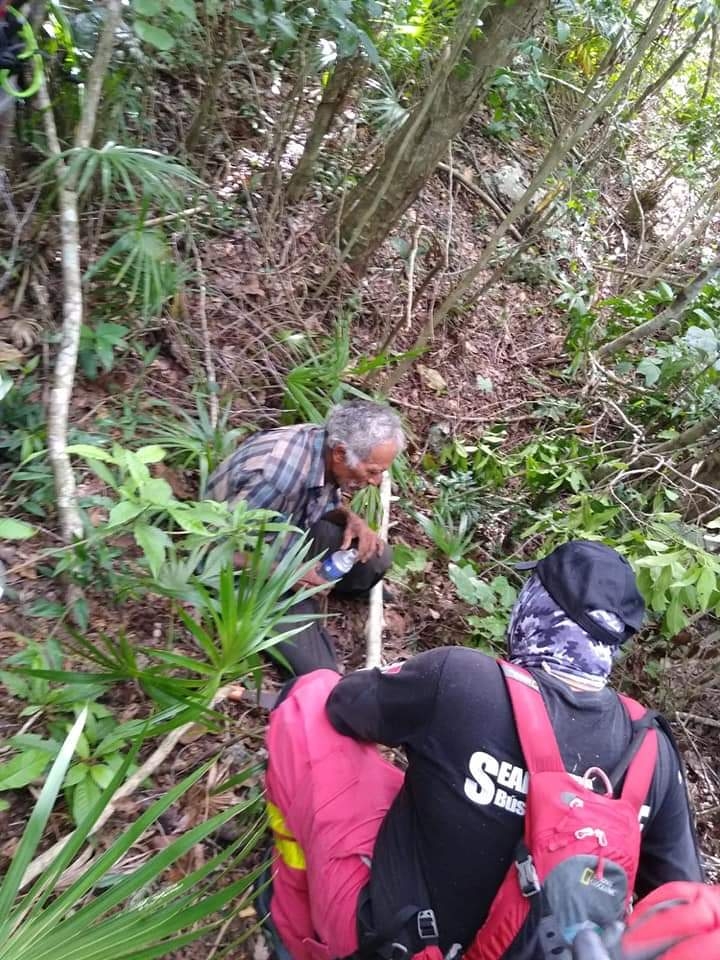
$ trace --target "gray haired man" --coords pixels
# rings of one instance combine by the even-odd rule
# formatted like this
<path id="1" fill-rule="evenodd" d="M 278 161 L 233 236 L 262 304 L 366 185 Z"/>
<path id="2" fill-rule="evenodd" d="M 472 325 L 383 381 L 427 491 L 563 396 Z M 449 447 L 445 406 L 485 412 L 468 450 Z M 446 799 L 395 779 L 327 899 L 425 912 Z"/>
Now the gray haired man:
<path id="1" fill-rule="evenodd" d="M 363 595 L 384 576 L 391 563 L 390 550 L 362 519 L 342 503 L 342 492 L 353 493 L 369 485 L 379 486 L 384 471 L 388 469 L 406 442 L 398 416 L 388 406 L 360 400 L 340 404 L 332 409 L 324 426 L 305 424 L 260 432 L 247 439 L 209 478 L 207 496 L 233 504 L 242 499 L 255 509 L 272 509 L 295 526 L 310 533 L 312 555 L 317 556 L 353 546 L 358 550 L 358 562 L 335 587 L 336 594 Z M 320 668 L 338 669 L 333 642 L 318 621 L 314 621 L 292 639 L 277 646 L 297 676 Z M 297 585 L 315 585 L 327 582 L 315 567 Z M 313 599 L 298 603 L 292 612 L 316 613 L 317 605 Z M 287 537 L 282 547 L 285 553 L 299 535 Z"/>

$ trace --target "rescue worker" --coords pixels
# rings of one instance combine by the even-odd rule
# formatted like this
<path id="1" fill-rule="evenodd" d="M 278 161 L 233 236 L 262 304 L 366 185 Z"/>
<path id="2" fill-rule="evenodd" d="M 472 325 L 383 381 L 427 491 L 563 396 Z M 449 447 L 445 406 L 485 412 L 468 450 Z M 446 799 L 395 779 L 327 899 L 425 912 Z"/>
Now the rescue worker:
<path id="1" fill-rule="evenodd" d="M 360 670 L 342 678 L 325 669 L 296 680 L 269 720 L 267 782 L 270 817 L 277 853 L 270 911 L 273 924 L 293 960 L 330 960 L 353 955 L 391 960 L 407 956 L 492 956 L 471 951 L 474 939 L 485 926 L 494 900 L 514 861 L 523 833 L 528 786 L 528 769 L 509 695 L 507 675 L 495 659 L 472 648 L 452 647 L 428 651 L 389 669 Z M 566 771 L 581 778 L 588 769 L 615 772 L 621 784 L 640 730 L 607 680 L 622 646 L 640 628 L 645 608 L 629 564 L 613 549 L 598 543 L 573 540 L 537 562 L 512 611 L 507 638 L 510 669 L 517 665 L 540 694 Z M 642 826 L 635 891 L 641 897 L 670 881 L 701 881 L 702 873 L 681 761 L 666 722 L 651 718 L 656 749 L 634 820 Z M 375 744 L 402 748 L 408 761 L 405 773 L 380 756 Z"/>

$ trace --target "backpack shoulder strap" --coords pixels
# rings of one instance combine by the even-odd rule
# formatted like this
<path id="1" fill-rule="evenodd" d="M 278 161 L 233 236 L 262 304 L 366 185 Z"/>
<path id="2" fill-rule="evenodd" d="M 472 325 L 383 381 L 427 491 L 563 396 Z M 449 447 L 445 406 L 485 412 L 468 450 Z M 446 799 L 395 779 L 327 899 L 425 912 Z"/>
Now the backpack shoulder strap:
<path id="1" fill-rule="evenodd" d="M 525 761 L 530 774 L 549 772 L 564 772 L 565 768 L 540 688 L 530 673 L 518 666 L 499 659 L 499 664 L 508 690 L 519 740 Z"/>
<path id="2" fill-rule="evenodd" d="M 633 722 L 635 733 L 625 758 L 627 771 L 621 797 L 626 800 L 639 811 L 646 801 L 656 767 L 658 751 L 656 724 L 656 713 L 648 710 L 631 698 L 620 694 L 620 699 Z"/>

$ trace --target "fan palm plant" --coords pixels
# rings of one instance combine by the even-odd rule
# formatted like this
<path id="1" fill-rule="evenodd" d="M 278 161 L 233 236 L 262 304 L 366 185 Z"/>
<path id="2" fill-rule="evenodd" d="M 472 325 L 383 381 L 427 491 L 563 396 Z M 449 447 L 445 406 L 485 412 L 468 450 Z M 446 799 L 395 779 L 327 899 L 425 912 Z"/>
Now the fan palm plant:
<path id="1" fill-rule="evenodd" d="M 211 932 L 226 919 L 228 909 L 242 908 L 252 896 L 252 885 L 261 870 L 247 871 L 240 879 L 227 877 L 228 870 L 246 857 L 263 832 L 255 822 L 242 837 L 173 884 L 166 879 L 166 870 L 230 819 L 258 814 L 257 800 L 238 803 L 192 827 L 134 869 L 123 862 L 134 845 L 171 805 L 178 802 L 208 771 L 213 761 L 203 765 L 161 796 L 120 832 L 104 852 L 93 855 L 88 864 L 84 851 L 93 828 L 127 773 L 129 758 L 50 864 L 23 894 L 23 879 L 38 849 L 56 799 L 82 733 L 87 715 L 83 710 L 69 732 L 51 768 L 15 854 L 0 887 L 0 960 L 144 960 L 167 955 Z"/>

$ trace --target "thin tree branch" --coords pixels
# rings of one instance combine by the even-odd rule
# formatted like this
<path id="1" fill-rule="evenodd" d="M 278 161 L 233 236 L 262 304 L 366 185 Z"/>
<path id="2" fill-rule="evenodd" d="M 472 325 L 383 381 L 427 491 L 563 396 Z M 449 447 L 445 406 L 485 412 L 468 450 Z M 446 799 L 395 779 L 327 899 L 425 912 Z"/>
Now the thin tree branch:
<path id="1" fill-rule="evenodd" d="M 204 361 L 208 386 L 210 422 L 213 431 L 217 428 L 219 417 L 219 402 L 217 392 L 217 381 L 207 318 L 207 286 L 206 279 L 201 258 L 194 239 L 191 240 L 199 283 L 199 296 L 198 309 L 202 338 Z"/>
<path id="2" fill-rule="evenodd" d="M 48 452 L 54 475 L 58 512 L 63 538 L 68 542 L 82 535 L 82 522 L 77 504 L 75 478 L 67 451 L 68 422 L 83 316 L 82 278 L 80 256 L 80 237 L 76 183 L 68 174 L 61 156 L 61 147 L 44 77 L 38 95 L 38 103 L 42 112 L 49 151 L 56 159 L 56 176 L 58 180 L 63 291 L 63 323 L 48 406 Z M 110 61 L 115 33 L 120 19 L 121 0 L 108 0 L 106 17 L 95 55 L 89 69 L 86 96 L 75 139 L 75 146 L 86 149 L 92 140 L 103 83 Z"/>
<path id="3" fill-rule="evenodd" d="M 86 148 L 90 146 L 95 130 L 98 109 L 105 77 L 109 66 L 115 39 L 115 35 L 120 22 L 122 7 L 122 0 L 107 0 L 105 21 L 88 74 L 82 111 L 75 138 L 75 147 Z"/>
<path id="4" fill-rule="evenodd" d="M 614 354 L 631 344 L 657 333 L 674 323 L 678 323 L 679 319 L 713 278 L 720 273 L 720 258 L 711 264 L 690 283 L 679 292 L 671 303 L 655 317 L 639 325 L 601 346 L 597 352 L 597 356 L 604 357 Z"/>
<path id="5" fill-rule="evenodd" d="M 366 627 L 366 639 L 367 643 L 366 664 L 367 668 L 379 667 L 382 662 L 382 632 L 384 624 L 383 615 L 383 583 L 381 579 L 370 591 L 368 617 Z M 387 542 L 389 526 L 391 491 L 391 478 L 388 470 L 383 475 L 380 490 L 380 496 L 382 508 L 382 515 L 379 535 L 383 541 Z"/>

